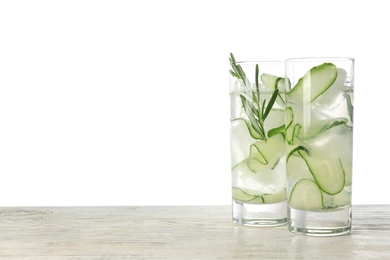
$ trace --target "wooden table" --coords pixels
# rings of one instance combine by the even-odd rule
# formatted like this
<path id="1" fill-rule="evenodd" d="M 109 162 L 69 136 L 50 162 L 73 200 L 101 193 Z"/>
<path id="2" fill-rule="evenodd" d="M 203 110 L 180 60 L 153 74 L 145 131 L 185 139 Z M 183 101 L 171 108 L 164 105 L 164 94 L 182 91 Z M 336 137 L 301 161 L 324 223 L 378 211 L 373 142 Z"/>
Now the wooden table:
<path id="1" fill-rule="evenodd" d="M 293 234 L 286 230 L 286 226 L 265 228 L 245 227 L 232 223 L 230 206 L 209 206 L 109 207 L 68 207 L 0 208 L 0 259 L 200 259 L 390 259 L 390 205 L 353 205 L 353 231 L 347 235 L 335 237 L 311 237 Z"/>

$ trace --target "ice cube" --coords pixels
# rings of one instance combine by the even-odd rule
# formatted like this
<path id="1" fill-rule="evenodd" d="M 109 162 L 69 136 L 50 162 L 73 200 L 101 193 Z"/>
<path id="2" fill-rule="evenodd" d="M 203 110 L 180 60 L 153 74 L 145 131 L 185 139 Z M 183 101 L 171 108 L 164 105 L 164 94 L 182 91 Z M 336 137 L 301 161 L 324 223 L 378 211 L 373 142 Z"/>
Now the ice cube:
<path id="1" fill-rule="evenodd" d="M 340 125 L 331 128 L 324 132 L 316 136 L 311 139 L 305 141 L 310 151 L 312 156 L 327 159 L 334 159 L 341 158 L 343 164 L 349 164 L 352 159 L 352 127 L 345 125 Z"/>

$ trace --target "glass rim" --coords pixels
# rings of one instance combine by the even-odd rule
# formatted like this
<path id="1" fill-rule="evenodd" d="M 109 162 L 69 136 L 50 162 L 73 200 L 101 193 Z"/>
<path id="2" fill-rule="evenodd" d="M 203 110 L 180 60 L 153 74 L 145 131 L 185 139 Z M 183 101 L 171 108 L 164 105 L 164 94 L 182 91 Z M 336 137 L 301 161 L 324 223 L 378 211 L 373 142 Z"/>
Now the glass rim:
<path id="1" fill-rule="evenodd" d="M 335 57 L 304 57 L 290 58 L 285 60 L 286 63 L 291 62 L 325 62 L 340 61 L 338 62 L 345 61 L 343 62 L 348 61 L 354 62 L 354 58 L 350 57 L 339 57 L 333 56 Z"/>
<path id="2" fill-rule="evenodd" d="M 271 64 L 280 64 L 278 63 L 282 64 L 286 62 L 283 60 L 241 60 L 243 61 L 228 62 L 231 64 L 256 64 L 256 63 L 260 64 L 264 63 Z"/>

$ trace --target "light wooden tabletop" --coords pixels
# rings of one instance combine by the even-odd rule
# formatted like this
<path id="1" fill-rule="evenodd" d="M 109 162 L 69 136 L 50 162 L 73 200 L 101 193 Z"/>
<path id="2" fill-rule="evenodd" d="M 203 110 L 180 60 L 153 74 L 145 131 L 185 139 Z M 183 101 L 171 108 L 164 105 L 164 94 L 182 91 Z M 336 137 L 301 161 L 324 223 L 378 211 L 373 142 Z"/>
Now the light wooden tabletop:
<path id="1" fill-rule="evenodd" d="M 7 259 L 390 259 L 390 205 L 353 205 L 353 228 L 351 234 L 335 237 L 311 237 L 293 234 L 286 230 L 286 226 L 264 228 L 246 227 L 232 223 L 230 206 L 198 206 L 120 207 L 60 207 L 30 208 L 0 208 L 0 259 Z"/>

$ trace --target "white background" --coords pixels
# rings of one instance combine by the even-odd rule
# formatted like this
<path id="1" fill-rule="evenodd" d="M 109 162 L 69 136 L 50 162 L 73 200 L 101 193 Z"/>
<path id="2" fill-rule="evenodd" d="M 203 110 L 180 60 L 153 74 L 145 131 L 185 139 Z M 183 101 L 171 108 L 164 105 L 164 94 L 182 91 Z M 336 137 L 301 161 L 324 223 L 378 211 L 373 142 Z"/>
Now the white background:
<path id="1" fill-rule="evenodd" d="M 200 1 L 145 0 L 141 1 L 0 1 L 0 206 L 55 205 L 161 205 L 230 204 L 229 104 L 228 85 L 228 54 L 233 51 L 237 59 L 277 60 L 294 57 L 327 56 L 346 56 L 355 58 L 355 119 L 353 204 L 373 204 L 390 203 L 389 140 L 388 136 L 389 96 L 389 45 L 388 28 L 390 17 L 384 1 L 229 1 Z"/>

